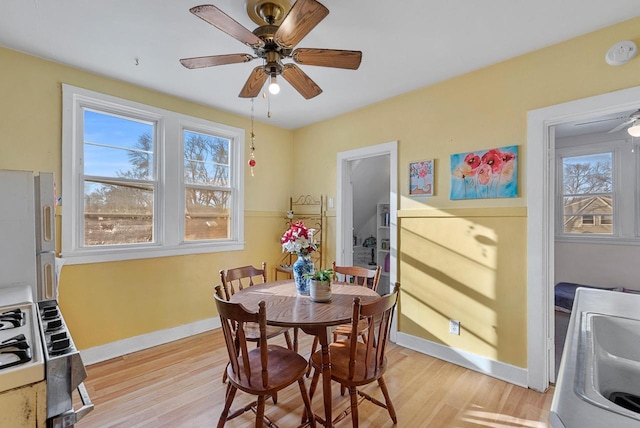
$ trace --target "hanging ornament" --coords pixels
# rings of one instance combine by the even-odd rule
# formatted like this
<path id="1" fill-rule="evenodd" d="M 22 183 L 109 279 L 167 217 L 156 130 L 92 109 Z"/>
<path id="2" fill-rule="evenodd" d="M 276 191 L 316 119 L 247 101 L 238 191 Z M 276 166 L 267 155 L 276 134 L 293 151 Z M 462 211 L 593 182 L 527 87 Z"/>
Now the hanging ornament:
<path id="1" fill-rule="evenodd" d="M 254 117 L 254 97 L 251 100 L 251 122 L 250 145 L 250 158 L 247 164 L 250 166 L 251 176 L 254 177 L 254 168 L 256 164 L 255 155 L 255 146 Z"/>

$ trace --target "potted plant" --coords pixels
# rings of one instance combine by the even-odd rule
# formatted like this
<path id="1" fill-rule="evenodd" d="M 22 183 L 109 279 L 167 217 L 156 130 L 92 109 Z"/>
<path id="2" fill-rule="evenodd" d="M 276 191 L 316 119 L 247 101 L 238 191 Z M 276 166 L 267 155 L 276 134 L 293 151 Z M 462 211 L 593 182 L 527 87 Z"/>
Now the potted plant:
<path id="1" fill-rule="evenodd" d="M 315 302 L 327 302 L 331 300 L 331 280 L 333 276 L 333 271 L 329 268 L 324 270 L 319 270 L 303 275 L 307 280 L 308 278 L 310 299 Z"/>

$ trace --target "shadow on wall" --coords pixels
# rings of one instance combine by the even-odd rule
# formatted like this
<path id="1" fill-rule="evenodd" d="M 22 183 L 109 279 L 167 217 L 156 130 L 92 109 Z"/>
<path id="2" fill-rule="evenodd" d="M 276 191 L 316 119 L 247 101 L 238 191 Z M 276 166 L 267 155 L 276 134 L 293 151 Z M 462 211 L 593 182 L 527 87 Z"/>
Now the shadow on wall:
<path id="1" fill-rule="evenodd" d="M 403 290 L 400 331 L 434 342 L 525 368 L 527 361 L 526 326 L 526 261 L 526 240 L 519 237 L 525 236 L 526 218 L 517 216 L 497 217 L 454 217 L 449 214 L 438 217 L 414 217 L 401 219 L 401 264 L 400 268 Z M 460 320 L 460 335 L 449 334 L 449 320 Z"/>

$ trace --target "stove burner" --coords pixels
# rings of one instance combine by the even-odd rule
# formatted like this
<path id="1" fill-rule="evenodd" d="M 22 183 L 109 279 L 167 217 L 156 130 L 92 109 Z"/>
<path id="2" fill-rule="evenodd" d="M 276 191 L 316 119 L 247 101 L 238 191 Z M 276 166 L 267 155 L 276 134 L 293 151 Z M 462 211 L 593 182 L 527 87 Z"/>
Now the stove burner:
<path id="1" fill-rule="evenodd" d="M 0 330 L 6 330 L 16 328 L 24 325 L 24 315 L 21 309 L 16 309 L 0 313 Z"/>
<path id="2" fill-rule="evenodd" d="M 28 362 L 32 360 L 32 352 L 24 334 L 20 334 L 0 342 L 0 370 Z"/>

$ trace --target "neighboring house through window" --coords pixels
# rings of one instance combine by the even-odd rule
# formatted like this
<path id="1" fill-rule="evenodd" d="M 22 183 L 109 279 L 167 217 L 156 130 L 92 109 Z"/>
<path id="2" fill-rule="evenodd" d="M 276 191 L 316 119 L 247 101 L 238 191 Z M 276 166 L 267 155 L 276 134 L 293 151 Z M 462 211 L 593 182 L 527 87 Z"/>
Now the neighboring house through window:
<path id="1" fill-rule="evenodd" d="M 70 264 L 243 249 L 243 130 L 70 86 L 63 85 L 63 255 Z"/>

